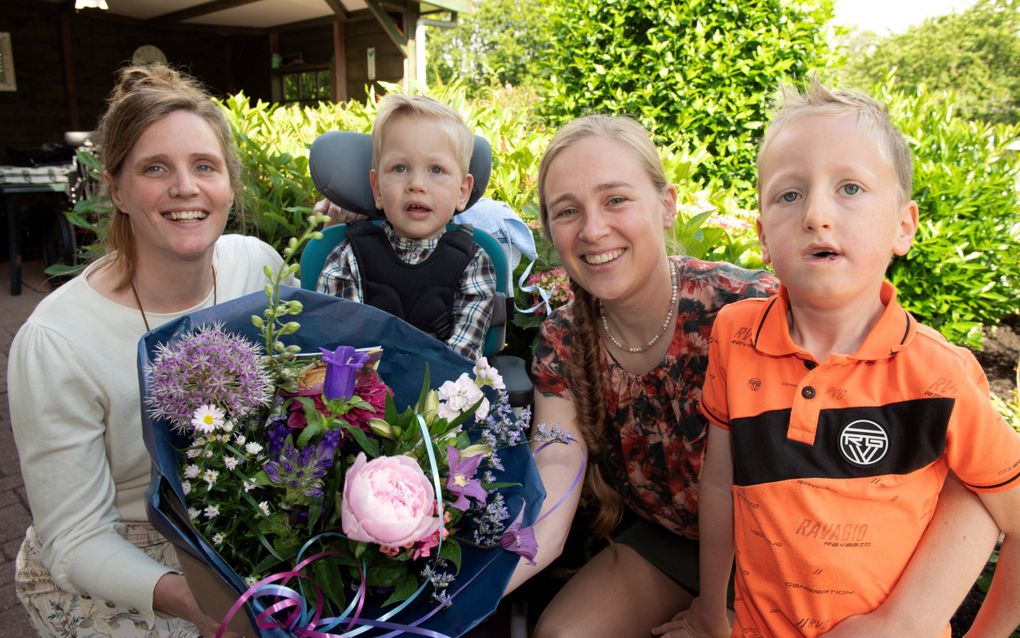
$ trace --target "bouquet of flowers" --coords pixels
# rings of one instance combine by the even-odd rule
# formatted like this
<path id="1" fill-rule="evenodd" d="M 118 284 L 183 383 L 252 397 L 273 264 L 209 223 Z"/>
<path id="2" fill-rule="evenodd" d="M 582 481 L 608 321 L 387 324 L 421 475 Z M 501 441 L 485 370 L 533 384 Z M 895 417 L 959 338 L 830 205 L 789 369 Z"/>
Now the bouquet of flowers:
<path id="1" fill-rule="evenodd" d="M 472 365 L 439 342 L 387 314 L 368 306 L 278 285 L 293 266 L 283 266 L 264 295 L 258 293 L 181 318 L 145 336 L 139 346 L 145 440 L 155 465 L 149 495 L 150 520 L 185 553 L 212 569 L 239 597 L 230 613 L 244 609 L 264 636 L 300 635 L 391 630 L 432 635 L 460 635 L 493 610 L 519 557 L 534 558 L 536 550 L 532 528 L 544 496 L 527 442 L 528 410 L 518 415 L 510 408 L 499 374 L 483 359 Z M 565 442 L 568 436 L 538 428 L 534 436 Z M 302 324 L 284 319 L 300 312 Z"/>

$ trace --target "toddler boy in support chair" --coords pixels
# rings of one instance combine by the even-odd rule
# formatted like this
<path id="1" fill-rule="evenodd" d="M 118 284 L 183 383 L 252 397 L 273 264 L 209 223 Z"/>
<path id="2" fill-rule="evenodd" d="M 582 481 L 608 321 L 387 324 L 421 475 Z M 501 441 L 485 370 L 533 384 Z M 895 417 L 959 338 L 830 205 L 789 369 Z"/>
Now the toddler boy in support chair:
<path id="1" fill-rule="evenodd" d="M 473 177 L 468 171 L 474 136 L 456 111 L 427 97 L 390 94 L 382 99 L 372 132 L 372 167 L 369 176 L 377 207 L 383 209 L 387 221 L 380 227 L 366 221 L 350 224 L 344 241 L 339 243 L 327 259 L 317 284 L 318 291 L 379 307 L 443 341 L 451 348 L 472 361 L 480 357 L 496 300 L 496 273 L 489 257 L 472 239 L 470 227 L 447 232 L 445 227 L 455 213 L 464 209 L 472 190 Z"/>
<path id="2" fill-rule="evenodd" d="M 928 524 L 949 470 L 979 496 L 1005 536 L 995 587 L 1006 623 L 1016 623 L 1016 555 L 1020 529 L 1020 438 L 992 408 L 985 376 L 969 351 L 948 343 L 935 331 L 918 323 L 896 302 L 896 291 L 883 277 L 892 255 L 907 254 L 917 229 L 918 208 L 912 200 L 910 151 L 882 105 L 862 94 L 827 90 L 814 80 L 806 94 L 790 92 L 766 134 L 758 158 L 759 234 L 764 262 L 772 264 L 782 284 L 776 296 L 737 302 L 720 311 L 709 344 L 710 359 L 700 408 L 712 423 L 701 485 L 702 590 L 689 616 L 692 629 L 726 628 L 726 579 L 736 550 L 734 636 L 822 636 L 848 617 L 877 609 L 897 583 Z"/>

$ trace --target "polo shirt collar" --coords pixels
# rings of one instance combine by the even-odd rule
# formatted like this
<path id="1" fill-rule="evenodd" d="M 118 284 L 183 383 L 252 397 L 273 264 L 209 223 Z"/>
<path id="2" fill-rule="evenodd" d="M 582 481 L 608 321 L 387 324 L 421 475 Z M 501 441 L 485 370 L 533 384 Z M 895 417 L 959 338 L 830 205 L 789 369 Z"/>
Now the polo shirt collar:
<path id="1" fill-rule="evenodd" d="M 857 351 L 845 358 L 860 360 L 878 360 L 887 358 L 907 346 L 916 332 L 916 322 L 911 315 L 904 310 L 896 300 L 896 289 L 888 282 L 883 280 L 880 297 L 885 308 L 879 319 Z M 811 355 L 795 343 L 790 335 L 787 317 L 789 306 L 788 290 L 780 283 L 779 293 L 768 300 L 758 312 L 753 325 L 754 343 L 755 349 L 767 355 L 780 356 L 795 355 L 805 359 L 812 359 Z"/>

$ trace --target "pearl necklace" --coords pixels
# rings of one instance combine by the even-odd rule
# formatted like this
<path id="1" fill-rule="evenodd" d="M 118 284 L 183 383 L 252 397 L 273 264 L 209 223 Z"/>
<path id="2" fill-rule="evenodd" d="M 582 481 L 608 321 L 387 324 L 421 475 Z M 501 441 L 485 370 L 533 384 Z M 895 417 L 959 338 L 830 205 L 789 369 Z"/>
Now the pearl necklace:
<path id="1" fill-rule="evenodd" d="M 151 332 L 149 323 L 132 278 L 130 285 L 137 305 L 143 320 L 147 332 Z M 218 299 L 215 267 L 211 266 L 213 286 L 213 306 L 217 305 Z"/>
<path id="2" fill-rule="evenodd" d="M 678 282 L 676 269 L 669 261 L 670 265 L 672 290 L 668 312 L 658 332 L 647 342 L 640 346 L 633 347 L 624 345 L 611 333 L 604 309 L 603 301 L 599 299 L 599 311 L 603 328 L 610 341 L 618 348 L 630 353 L 643 353 L 650 349 L 668 330 L 672 323 L 678 296 Z"/>

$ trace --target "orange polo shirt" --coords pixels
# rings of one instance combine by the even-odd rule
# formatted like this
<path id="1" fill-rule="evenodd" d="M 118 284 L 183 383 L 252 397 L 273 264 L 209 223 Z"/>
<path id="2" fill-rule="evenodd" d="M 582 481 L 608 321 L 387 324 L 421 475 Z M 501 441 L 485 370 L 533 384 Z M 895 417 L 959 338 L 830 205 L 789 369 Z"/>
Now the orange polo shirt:
<path id="1" fill-rule="evenodd" d="M 733 497 L 736 559 L 735 637 L 819 636 L 850 615 L 872 611 L 885 600 L 906 566 L 932 515 L 949 468 L 973 491 L 1000 491 L 1020 485 L 1020 437 L 991 406 L 986 378 L 970 351 L 947 343 L 936 331 L 918 324 L 896 301 L 894 287 L 884 282 L 881 295 L 885 310 L 857 352 L 818 362 L 790 338 L 787 319 L 788 297 L 785 288 L 771 298 L 742 300 L 723 308 L 716 318 L 709 347 L 709 363 L 700 409 L 711 422 L 730 431 L 734 473 Z"/>

